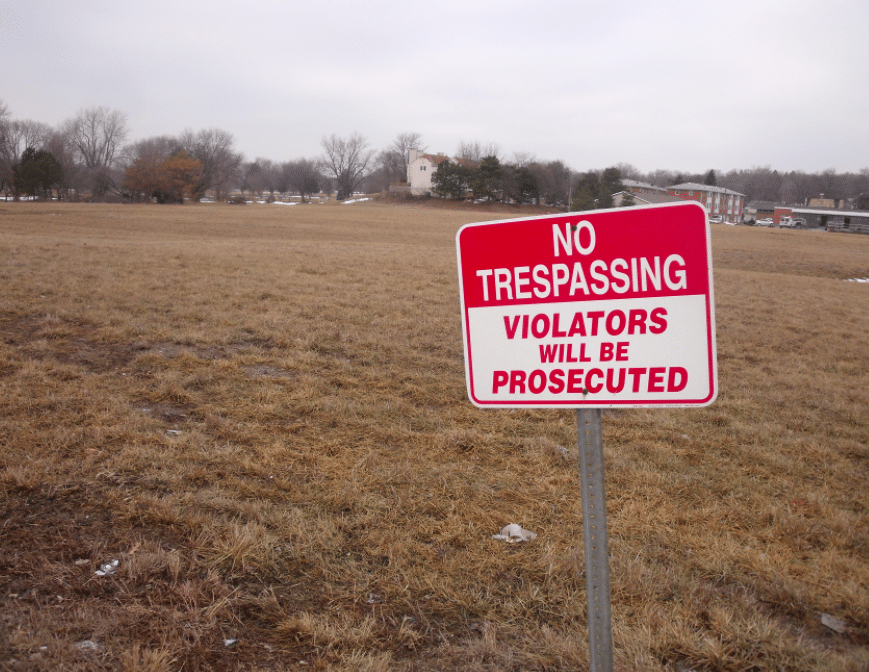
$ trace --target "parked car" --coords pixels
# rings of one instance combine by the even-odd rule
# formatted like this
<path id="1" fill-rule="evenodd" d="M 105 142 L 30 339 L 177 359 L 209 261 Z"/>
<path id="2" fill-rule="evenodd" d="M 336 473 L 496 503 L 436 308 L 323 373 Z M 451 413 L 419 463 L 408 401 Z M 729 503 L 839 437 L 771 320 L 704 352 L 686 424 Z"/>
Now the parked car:
<path id="1" fill-rule="evenodd" d="M 709 218 L 709 222 L 712 223 L 720 223 L 723 221 L 723 217 L 720 215 L 711 215 Z"/>
<path id="2" fill-rule="evenodd" d="M 779 225 L 780 228 L 805 228 L 806 224 L 806 220 L 804 218 L 785 216 L 780 218 Z"/>
<path id="3" fill-rule="evenodd" d="M 762 218 L 764 219 L 759 219 L 756 221 L 756 225 L 759 226 L 766 226 L 768 227 L 773 225 L 773 219 L 771 218 Z"/>

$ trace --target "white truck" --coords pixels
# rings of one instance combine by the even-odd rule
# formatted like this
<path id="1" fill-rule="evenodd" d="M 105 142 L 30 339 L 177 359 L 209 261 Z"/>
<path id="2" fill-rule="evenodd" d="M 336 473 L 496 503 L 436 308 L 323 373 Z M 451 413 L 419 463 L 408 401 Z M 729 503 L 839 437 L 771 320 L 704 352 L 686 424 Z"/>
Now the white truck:
<path id="1" fill-rule="evenodd" d="M 802 218 L 798 217 L 786 216 L 780 217 L 779 226 L 781 228 L 805 228 L 806 220 Z"/>

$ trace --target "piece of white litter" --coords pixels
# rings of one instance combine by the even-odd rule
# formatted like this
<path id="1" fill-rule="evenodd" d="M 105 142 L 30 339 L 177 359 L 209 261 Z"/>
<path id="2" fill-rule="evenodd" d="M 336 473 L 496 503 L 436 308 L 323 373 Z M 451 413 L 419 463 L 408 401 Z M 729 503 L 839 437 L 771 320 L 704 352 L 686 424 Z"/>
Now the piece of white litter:
<path id="1" fill-rule="evenodd" d="M 520 526 L 516 524 L 510 524 L 501 529 L 500 534 L 492 535 L 493 539 L 505 541 L 508 543 L 516 543 L 534 540 L 538 536 L 534 533 L 524 529 Z"/>
<path id="2" fill-rule="evenodd" d="M 843 620 L 825 613 L 821 613 L 821 621 L 823 625 L 839 633 L 844 633 L 847 629 L 847 623 Z"/>
<path id="3" fill-rule="evenodd" d="M 97 576 L 104 576 L 111 575 L 115 573 L 120 562 L 116 559 L 108 563 L 102 564 L 99 570 L 94 571 Z"/>
<path id="4" fill-rule="evenodd" d="M 93 651 L 98 650 L 99 646 L 97 642 L 91 639 L 89 639 L 76 643 L 76 648 L 82 651 Z"/>
<path id="5" fill-rule="evenodd" d="M 237 638 L 231 638 L 229 639 L 224 639 L 224 645 L 226 648 L 230 648 L 234 646 L 238 643 L 239 639 Z"/>

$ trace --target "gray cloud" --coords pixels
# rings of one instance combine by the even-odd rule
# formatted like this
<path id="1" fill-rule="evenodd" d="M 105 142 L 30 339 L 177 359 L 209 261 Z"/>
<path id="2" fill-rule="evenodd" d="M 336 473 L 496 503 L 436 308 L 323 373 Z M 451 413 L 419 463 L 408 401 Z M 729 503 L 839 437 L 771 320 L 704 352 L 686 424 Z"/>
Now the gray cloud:
<path id="1" fill-rule="evenodd" d="M 402 131 L 418 131 L 430 149 L 451 153 L 461 140 L 495 141 L 507 153 L 524 150 L 544 159 L 563 159 L 578 171 L 627 161 L 644 170 L 670 168 L 691 171 L 770 165 L 781 170 L 856 170 L 869 165 L 869 139 L 863 128 L 869 106 L 863 39 L 869 16 L 866 0 L 687 2 L 587 2 L 443 1 L 424 8 L 405 2 L 288 3 L 256 0 L 245 3 L 155 0 L 139 5 L 102 1 L 55 3 L 42 0 L 0 0 L 0 62 L 4 63 L 0 93 L 14 116 L 57 124 L 83 106 L 104 105 L 127 112 L 135 138 L 210 127 L 230 130 L 244 154 L 281 160 L 319 154 L 322 135 L 358 131 L 380 148 Z"/>

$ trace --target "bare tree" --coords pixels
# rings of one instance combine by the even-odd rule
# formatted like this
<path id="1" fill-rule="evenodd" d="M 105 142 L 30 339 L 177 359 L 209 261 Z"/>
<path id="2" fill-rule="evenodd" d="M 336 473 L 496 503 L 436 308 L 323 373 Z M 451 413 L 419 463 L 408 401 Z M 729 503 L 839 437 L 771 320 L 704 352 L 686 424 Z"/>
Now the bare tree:
<path id="1" fill-rule="evenodd" d="M 550 161 L 545 164 L 539 163 L 533 163 L 528 167 L 535 177 L 538 183 L 539 197 L 546 205 L 568 207 L 570 199 L 571 174 L 569 169 L 562 161 Z"/>
<path id="2" fill-rule="evenodd" d="M 245 163 L 241 167 L 241 183 L 240 187 L 243 192 L 255 197 L 261 197 L 264 189 L 264 183 L 263 168 L 260 162 L 260 158 L 254 161 Z"/>
<path id="3" fill-rule="evenodd" d="M 61 164 L 63 171 L 63 180 L 58 190 L 59 196 L 67 199 L 75 197 L 87 188 L 86 181 L 87 171 L 77 159 L 77 153 L 62 125 L 51 132 L 44 142 L 44 146 Z"/>
<path id="4" fill-rule="evenodd" d="M 9 114 L 8 107 L 4 101 L 0 98 L 0 192 L 3 192 L 7 185 L 11 185 L 13 176 L 11 170 L 11 166 L 7 164 L 3 153 L 3 149 L 6 143 L 6 136 L 8 129 L 8 122 Z"/>
<path id="5" fill-rule="evenodd" d="M 319 190 L 322 177 L 318 169 L 318 163 L 310 159 L 299 159 L 297 160 L 288 162 L 283 165 L 283 171 L 287 182 L 290 188 L 299 193 L 302 202 L 304 203 L 307 197 Z"/>
<path id="6" fill-rule="evenodd" d="M 823 193 L 826 198 L 831 199 L 840 199 L 845 197 L 851 189 L 851 184 L 852 180 L 848 174 L 837 174 L 836 168 L 829 168 L 822 171 L 817 177 L 817 182 L 819 194 Z"/>
<path id="7" fill-rule="evenodd" d="M 528 167 L 537 162 L 537 160 L 533 153 L 524 151 L 518 151 L 513 153 L 512 165 L 517 168 Z"/>
<path id="8" fill-rule="evenodd" d="M 270 160 L 266 159 L 257 159 L 263 164 L 264 184 L 265 188 L 270 194 L 273 200 L 276 193 L 283 191 L 280 187 L 282 181 L 282 172 L 281 165 Z"/>
<path id="9" fill-rule="evenodd" d="M 410 150 L 424 151 L 424 147 L 421 142 L 421 134 L 414 132 L 400 133 L 387 149 L 380 153 L 377 160 L 379 169 L 383 171 L 388 181 L 399 181 L 403 182 L 407 180 L 407 169 L 410 162 Z"/>
<path id="10" fill-rule="evenodd" d="M 484 145 L 478 141 L 471 142 L 461 141 L 458 147 L 456 156 L 459 158 L 474 161 L 479 163 L 484 157 L 494 157 L 501 161 L 503 157 L 499 146 L 495 142 L 490 142 Z"/>
<path id="11" fill-rule="evenodd" d="M 258 157 L 252 162 L 244 164 L 242 168 L 243 178 L 242 190 L 250 191 L 260 197 L 267 191 L 271 194 L 272 200 L 276 191 L 279 191 L 279 183 L 281 182 L 282 172 L 281 166 L 268 159 Z"/>
<path id="12" fill-rule="evenodd" d="M 682 174 L 675 171 L 662 169 L 657 169 L 648 173 L 643 176 L 645 180 L 654 185 L 662 187 L 665 187 L 676 184 L 682 181 Z"/>
<path id="13" fill-rule="evenodd" d="M 51 127 L 44 123 L 31 120 L 16 120 L 8 122 L 7 143 L 10 153 L 16 157 L 16 162 L 25 149 L 30 148 L 42 148 L 52 131 Z"/>
<path id="14" fill-rule="evenodd" d="M 624 162 L 616 164 L 615 167 L 619 169 L 623 179 L 627 179 L 641 181 L 643 177 L 641 172 L 636 167 L 629 163 Z"/>
<path id="15" fill-rule="evenodd" d="M 343 200 L 352 195 L 356 188 L 365 177 L 376 151 L 368 148 L 368 140 L 358 133 L 354 133 L 348 138 L 340 138 L 333 134 L 328 137 L 322 137 L 321 144 L 325 153 L 321 160 L 321 165 L 326 172 L 337 181 L 337 200 Z"/>
<path id="16" fill-rule="evenodd" d="M 116 186 L 111 172 L 120 149 L 128 134 L 127 115 L 122 112 L 100 106 L 80 110 L 75 116 L 64 123 L 63 129 L 88 175 L 88 183 L 93 195 L 100 196 Z"/>
<path id="17" fill-rule="evenodd" d="M 191 156 L 202 162 L 202 174 L 201 181 L 193 197 L 198 200 L 209 190 L 213 190 L 218 201 L 222 198 L 239 178 L 243 159 L 242 155 L 234 151 L 234 138 L 229 132 L 219 129 L 213 128 L 196 132 L 189 129 L 185 130 L 180 138 L 183 147 Z"/>
<path id="18" fill-rule="evenodd" d="M 126 123 L 127 118 L 125 113 L 103 107 L 95 107 L 80 110 L 77 115 L 65 123 L 65 128 L 73 145 L 78 152 L 81 160 L 87 168 L 107 168 L 113 165 L 117 153 L 128 134 Z"/>

